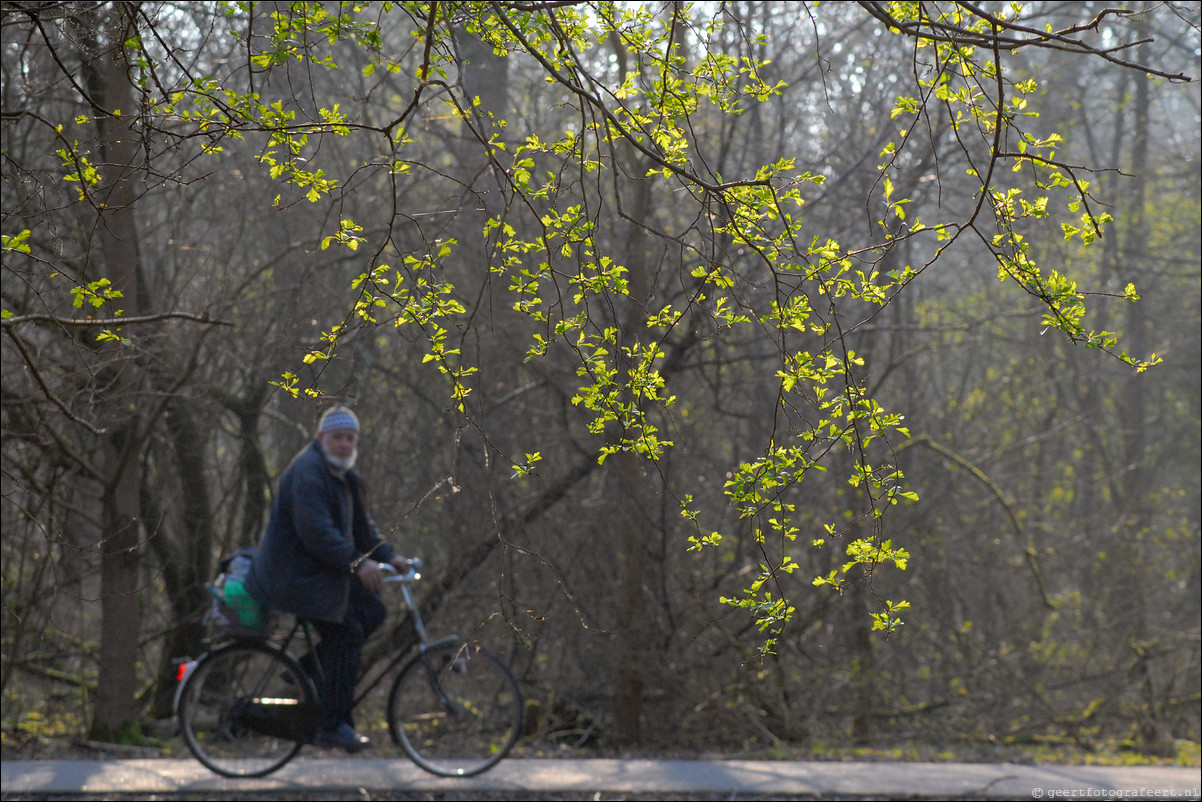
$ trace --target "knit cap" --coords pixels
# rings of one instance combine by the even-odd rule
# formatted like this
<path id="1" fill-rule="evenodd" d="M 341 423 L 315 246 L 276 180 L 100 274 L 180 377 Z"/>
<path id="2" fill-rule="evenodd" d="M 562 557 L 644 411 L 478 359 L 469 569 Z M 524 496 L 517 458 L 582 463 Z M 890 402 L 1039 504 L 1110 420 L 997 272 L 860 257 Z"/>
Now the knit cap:
<path id="1" fill-rule="evenodd" d="M 358 418 L 351 410 L 343 406 L 334 406 L 325 412 L 320 420 L 319 431 L 324 432 L 339 429 L 348 429 L 358 432 L 360 428 Z"/>

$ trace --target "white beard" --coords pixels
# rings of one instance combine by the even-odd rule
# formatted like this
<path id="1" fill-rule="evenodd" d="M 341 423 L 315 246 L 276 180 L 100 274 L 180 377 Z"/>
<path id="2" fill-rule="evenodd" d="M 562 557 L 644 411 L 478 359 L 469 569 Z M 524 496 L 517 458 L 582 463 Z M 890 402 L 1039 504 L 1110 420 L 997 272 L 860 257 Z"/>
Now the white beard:
<path id="1" fill-rule="evenodd" d="M 357 446 L 352 452 L 350 456 L 346 458 L 338 458 L 329 453 L 323 441 L 319 441 L 319 447 L 329 465 L 340 473 L 344 473 L 350 470 L 354 467 L 357 457 Z"/>

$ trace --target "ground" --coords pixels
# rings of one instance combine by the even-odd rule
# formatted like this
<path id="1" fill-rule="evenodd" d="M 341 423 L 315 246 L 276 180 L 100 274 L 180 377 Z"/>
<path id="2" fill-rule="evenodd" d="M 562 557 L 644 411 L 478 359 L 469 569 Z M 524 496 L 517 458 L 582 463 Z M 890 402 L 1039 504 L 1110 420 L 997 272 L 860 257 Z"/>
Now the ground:
<path id="1" fill-rule="evenodd" d="M 527 757 L 629 757 L 686 759 L 732 757 L 755 759 L 890 761 L 1017 763 L 1202 766 L 1202 753 L 1197 742 L 1178 740 L 1175 757 L 1144 755 L 1121 743 L 1089 748 L 1058 740 L 1020 744 L 982 742 L 937 747 L 919 744 L 864 748 L 782 749 L 734 755 L 709 755 L 693 753 L 608 753 L 561 750 L 527 744 L 520 745 L 513 755 Z M 20 731 L 4 732 L 2 756 L 5 760 L 99 759 L 189 756 L 178 739 L 165 738 L 144 746 L 100 744 L 64 735 L 57 737 Z M 501 793 L 475 792 L 469 797 L 461 793 L 403 792 L 371 793 L 363 790 L 337 793 L 317 792 L 289 796 L 305 802 L 323 800 L 420 800 L 488 802 L 513 798 Z M 535 793 L 524 796 L 534 802 L 548 802 L 586 800 L 623 802 L 642 800 L 713 802 L 732 799 L 728 793 L 710 796 L 684 795 Z M 214 802 L 279 799 L 278 794 L 235 793 L 186 797 Z M 2 800 L 94 801 L 97 797 L 88 795 L 52 796 L 0 794 Z M 180 800 L 180 796 L 157 794 L 105 796 L 117 800 Z M 757 802 L 768 797 L 745 795 L 736 799 Z"/>

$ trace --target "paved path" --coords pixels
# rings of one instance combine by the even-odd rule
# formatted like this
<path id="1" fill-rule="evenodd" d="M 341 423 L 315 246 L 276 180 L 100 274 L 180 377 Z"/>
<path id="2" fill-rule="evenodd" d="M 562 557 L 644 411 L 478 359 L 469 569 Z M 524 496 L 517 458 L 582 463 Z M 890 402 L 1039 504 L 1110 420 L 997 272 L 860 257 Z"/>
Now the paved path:
<path id="1" fill-rule="evenodd" d="M 806 796 L 821 798 L 1024 799 L 1198 799 L 1202 770 L 1195 768 L 1147 767 L 1037 766 L 1008 764 L 777 762 L 761 761 L 601 760 L 510 759 L 480 777 L 454 780 L 432 777 L 404 759 L 299 759 L 268 778 L 236 781 L 217 777 L 191 759 L 139 759 L 84 761 L 3 761 L 1 781 L 4 794 L 165 793 L 194 795 L 207 792 L 268 791 L 280 793 L 362 788 L 370 792 L 483 790 L 513 794 L 522 799 L 521 792 L 705 793 Z"/>

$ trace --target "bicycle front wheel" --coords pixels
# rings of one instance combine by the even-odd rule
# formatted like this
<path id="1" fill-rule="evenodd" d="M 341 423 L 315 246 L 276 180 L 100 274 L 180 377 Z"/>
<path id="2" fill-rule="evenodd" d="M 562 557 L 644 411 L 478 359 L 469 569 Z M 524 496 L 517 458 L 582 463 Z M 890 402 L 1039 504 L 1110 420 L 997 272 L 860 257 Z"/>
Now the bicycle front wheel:
<path id="1" fill-rule="evenodd" d="M 391 690 L 388 707 L 388 722 L 393 738 L 417 765 L 435 775 L 449 777 L 477 775 L 489 769 L 506 756 L 520 735 L 522 716 L 522 699 L 517 681 L 498 658 L 477 646 L 463 643 L 447 643 L 432 648 L 412 659 L 398 676 Z"/>
<path id="2" fill-rule="evenodd" d="M 311 741 L 320 717 L 320 705 L 311 681 L 294 658 L 268 643 L 236 642 L 210 653 L 199 662 L 185 682 L 179 702 L 178 715 L 182 735 L 188 748 L 201 763 L 218 774 L 229 777 L 261 777 L 278 770 L 296 754 L 304 743 Z"/>

